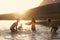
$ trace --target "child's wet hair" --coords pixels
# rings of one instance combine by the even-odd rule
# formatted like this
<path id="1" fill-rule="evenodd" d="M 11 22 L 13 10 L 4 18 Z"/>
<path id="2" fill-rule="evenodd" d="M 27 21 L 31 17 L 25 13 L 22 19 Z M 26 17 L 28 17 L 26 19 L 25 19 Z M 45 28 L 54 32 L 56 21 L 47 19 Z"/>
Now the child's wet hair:
<path id="1" fill-rule="evenodd" d="M 51 22 L 51 19 L 49 17 L 48 22 Z"/>

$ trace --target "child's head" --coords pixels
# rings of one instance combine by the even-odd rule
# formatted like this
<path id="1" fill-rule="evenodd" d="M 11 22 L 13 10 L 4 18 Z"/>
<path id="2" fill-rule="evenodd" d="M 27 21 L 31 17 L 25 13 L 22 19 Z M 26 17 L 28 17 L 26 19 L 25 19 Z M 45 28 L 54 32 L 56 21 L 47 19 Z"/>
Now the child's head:
<path id="1" fill-rule="evenodd" d="M 51 22 L 51 19 L 49 17 L 48 22 Z"/>
<path id="2" fill-rule="evenodd" d="M 17 22 L 21 21 L 19 20 L 21 19 L 17 18 Z"/>

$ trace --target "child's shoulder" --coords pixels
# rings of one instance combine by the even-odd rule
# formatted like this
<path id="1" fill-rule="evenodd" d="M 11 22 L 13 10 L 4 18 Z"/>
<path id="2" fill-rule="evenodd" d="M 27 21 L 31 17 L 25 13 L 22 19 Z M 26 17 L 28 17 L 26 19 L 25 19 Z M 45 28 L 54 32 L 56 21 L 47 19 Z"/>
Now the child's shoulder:
<path id="1" fill-rule="evenodd" d="M 56 25 L 52 22 L 51 21 L 50 26 Z"/>

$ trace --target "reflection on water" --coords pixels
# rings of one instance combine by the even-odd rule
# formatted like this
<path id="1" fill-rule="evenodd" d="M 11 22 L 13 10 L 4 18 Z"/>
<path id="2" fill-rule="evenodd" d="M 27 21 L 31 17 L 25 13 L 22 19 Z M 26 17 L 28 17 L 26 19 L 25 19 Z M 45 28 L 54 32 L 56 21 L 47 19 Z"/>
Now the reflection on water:
<path id="1" fill-rule="evenodd" d="M 10 20 L 11 21 L 5 20 L 6 21 L 2 20 L 0 22 L 0 27 L 1 25 L 0 30 L 0 40 L 46 40 L 50 39 L 51 35 L 50 32 L 50 28 L 48 27 L 46 27 L 42 25 L 36 24 L 36 32 L 32 32 L 31 29 L 31 25 L 28 25 L 24 24 L 28 21 L 25 21 L 21 20 L 19 24 L 18 27 L 20 24 L 21 23 L 23 23 L 23 26 L 24 30 L 21 30 L 17 33 L 16 34 L 12 34 L 9 29 L 13 22 L 15 22 L 15 19 L 14 21 Z M 29 20 L 29 22 L 30 22 L 30 21 Z M 7 29 L 8 29 L 8 30 L 7 31 Z M 59 37 L 60 37 L 60 36 L 59 35 Z"/>
<path id="2" fill-rule="evenodd" d="M 9 29 L 11 25 L 16 21 L 14 20 L 0 20 L 0 30 L 2 30 Z M 23 29 L 27 29 L 25 28 L 29 29 L 29 27 L 26 27 L 28 26 L 24 24 L 28 21 L 26 21 L 20 20 L 18 27 L 22 22 L 23 27 L 22 25 Z M 29 21 L 30 23 L 30 20 Z"/>

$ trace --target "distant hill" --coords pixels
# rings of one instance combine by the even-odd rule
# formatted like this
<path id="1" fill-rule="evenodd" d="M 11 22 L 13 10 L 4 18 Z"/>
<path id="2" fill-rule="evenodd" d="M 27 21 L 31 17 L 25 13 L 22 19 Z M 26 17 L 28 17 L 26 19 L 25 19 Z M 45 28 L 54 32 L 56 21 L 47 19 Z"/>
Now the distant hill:
<path id="1" fill-rule="evenodd" d="M 52 4 L 41 6 L 28 10 L 25 14 L 26 15 L 21 15 L 16 13 L 15 15 L 14 13 L 8 14 L 0 15 L 0 20 L 9 20 L 16 19 L 18 17 L 21 19 L 32 19 L 34 16 L 34 18 L 39 20 L 40 19 L 45 19 L 50 18 L 54 19 L 52 18 L 59 19 L 60 19 L 60 3 L 55 3 L 53 4 Z"/>
<path id="2" fill-rule="evenodd" d="M 15 19 L 14 15 L 12 14 L 3 14 L 1 15 L 0 16 L 0 20 L 8 20 Z"/>
<path id="3" fill-rule="evenodd" d="M 30 10 L 27 12 L 27 14 L 35 16 L 36 19 L 43 19 L 50 18 L 54 19 L 52 18 L 59 19 L 60 19 L 60 3 L 56 3 L 52 4 L 41 6 L 38 7 Z"/>

